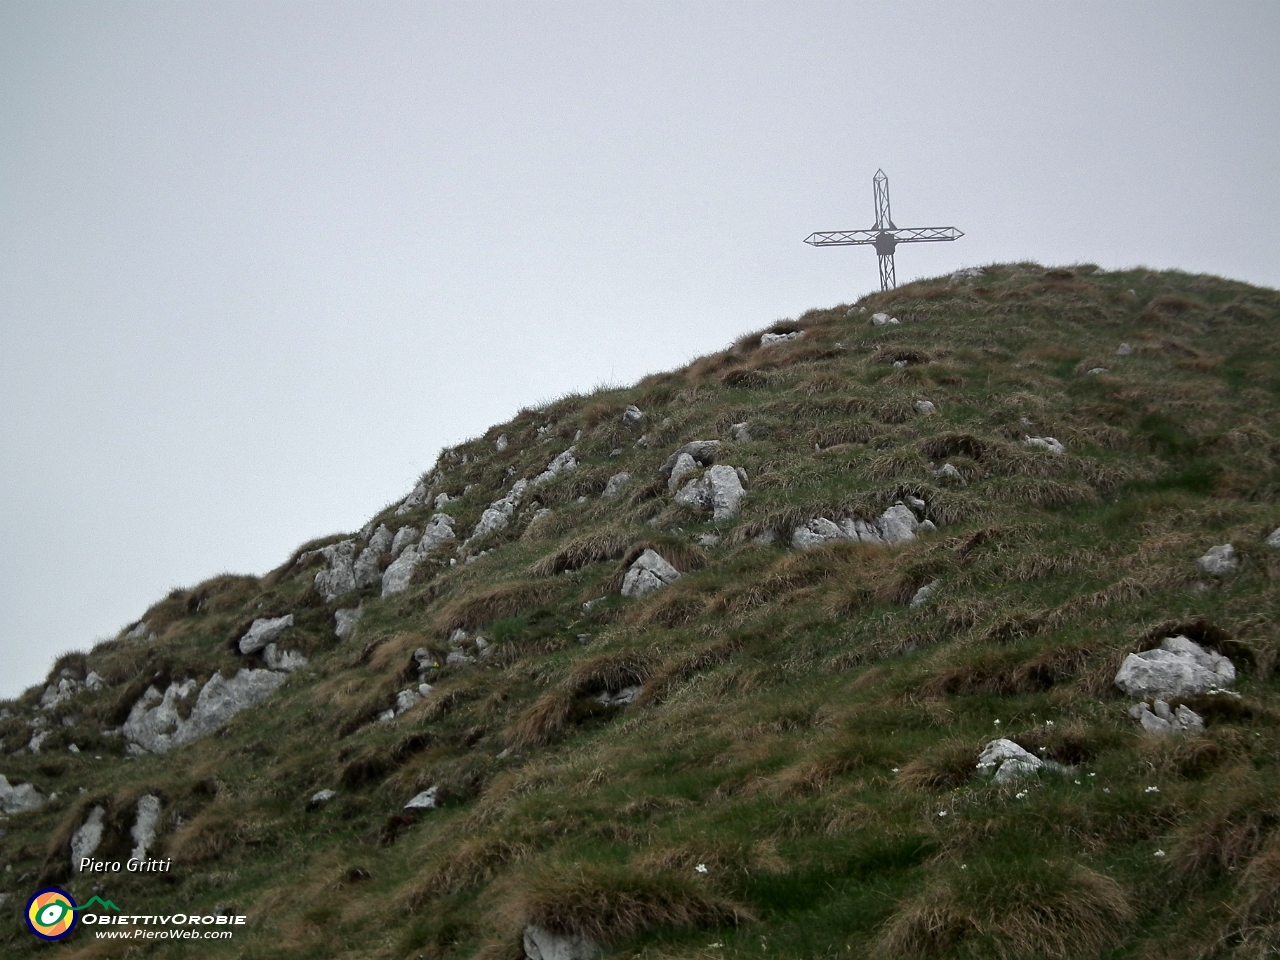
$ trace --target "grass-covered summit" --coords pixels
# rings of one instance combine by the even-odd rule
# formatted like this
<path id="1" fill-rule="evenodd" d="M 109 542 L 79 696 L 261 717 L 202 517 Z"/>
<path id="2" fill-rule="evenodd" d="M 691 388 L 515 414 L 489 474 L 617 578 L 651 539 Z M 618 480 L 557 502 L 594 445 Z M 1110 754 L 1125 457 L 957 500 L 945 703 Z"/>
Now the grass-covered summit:
<path id="1" fill-rule="evenodd" d="M 1280 294 L 1215 277 L 1016 264 L 918 283 L 776 324 L 767 332 L 804 334 L 762 347 L 760 331 L 672 373 L 531 409 L 442 455 L 410 500 L 386 507 L 363 531 L 310 542 L 264 578 L 224 575 L 165 597 L 116 639 L 59 659 L 48 681 L 0 711 L 1 774 L 50 801 L 7 817 L 0 842 L 4 956 L 517 959 L 530 926 L 618 957 L 1264 957 L 1280 948 L 1280 552 L 1265 542 L 1280 520 Z M 270 653 L 309 659 L 256 704 L 187 745 L 139 754 L 120 730 L 145 696 L 268 668 L 267 651 L 241 652 L 251 623 L 291 615 Z M 1206 721 L 1204 734 L 1147 735 L 1113 681 L 1123 659 L 1179 635 L 1231 659 L 1236 692 L 1182 700 Z M 219 909 L 251 917 L 230 942 L 99 941 L 87 925 L 51 949 L 24 930 L 25 899 L 48 883 L 144 914 Z M 442 542 L 412 569 L 406 589 L 382 595 L 382 573 L 399 550 L 382 541 L 364 562 L 363 586 L 326 601 L 316 581 L 343 543 L 430 525 Z M 680 446 L 719 439 L 713 458 L 746 474 L 738 516 L 717 523 L 662 472 Z M 791 544 L 796 529 L 815 519 L 874 521 L 901 500 L 937 528 L 892 546 L 834 540 L 802 550 Z M 150 855 L 173 859 L 169 874 L 73 874 L 70 852 L 87 821 L 101 820 L 97 858 L 126 859 L 135 845 L 141 797 L 159 801 Z M 979 750 L 1001 736 L 1057 766 L 1001 786 L 975 771 Z M 619 595 L 628 570 L 648 549 L 683 575 L 636 599 Z M 1231 543 L 1238 568 L 1212 576 L 1196 564 L 1210 548 Z M 193 695 L 173 700 L 175 730 L 204 716 Z M 346 640 L 335 637 L 337 611 L 362 610 Z M 507 522 L 467 539 L 501 501 Z M 547 471 L 572 445 L 576 468 Z M 1066 452 L 1028 444 L 1027 437 L 1055 438 Z M 428 790 L 436 809 L 403 809 Z"/>

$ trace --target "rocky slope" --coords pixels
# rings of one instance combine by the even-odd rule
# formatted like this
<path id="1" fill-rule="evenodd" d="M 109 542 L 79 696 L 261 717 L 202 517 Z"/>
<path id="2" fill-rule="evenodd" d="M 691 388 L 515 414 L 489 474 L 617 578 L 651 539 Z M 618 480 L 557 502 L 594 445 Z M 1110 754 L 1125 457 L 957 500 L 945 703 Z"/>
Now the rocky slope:
<path id="1" fill-rule="evenodd" d="M 53 952 L 63 956 L 468 957 L 579 960 L 595 956 L 1265 956 L 1280 946 L 1280 697 L 1275 674 L 1280 614 L 1280 294 L 1214 277 L 1014 264 L 962 272 L 775 324 L 681 370 L 530 410 L 445 453 L 411 492 L 356 532 L 310 542 L 264 578 L 224 575 L 162 599 L 112 641 L 60 658 L 45 684 L 0 707 L 4 954 L 18 957 L 50 949 L 26 932 L 21 909 L 34 890 L 52 883 L 140 914 L 247 915 L 230 942 L 100 940 L 86 923 Z M 105 874 L 81 862 L 168 864 Z"/>

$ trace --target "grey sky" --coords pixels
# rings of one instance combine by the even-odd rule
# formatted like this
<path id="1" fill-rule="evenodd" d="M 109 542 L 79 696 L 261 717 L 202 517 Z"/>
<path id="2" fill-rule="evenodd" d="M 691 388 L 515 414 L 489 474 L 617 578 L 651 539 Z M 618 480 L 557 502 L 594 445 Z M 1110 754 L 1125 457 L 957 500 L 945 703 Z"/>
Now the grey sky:
<path id="1" fill-rule="evenodd" d="M 263 573 L 309 537 L 353 528 L 409 487 L 440 450 L 537 401 L 670 367 L 780 318 L 854 298 L 877 286 L 875 258 L 867 248 L 809 249 L 808 232 L 870 226 L 872 173 L 888 171 L 898 225 L 958 225 L 962 241 L 902 248 L 897 259 L 900 280 L 1003 259 L 1178 267 L 1280 286 L 1278 151 L 1280 6 L 1273 3 L 416 3 L 0 3 L 0 697 L 39 680 L 55 655 L 112 634 L 166 592 L 226 570 Z"/>

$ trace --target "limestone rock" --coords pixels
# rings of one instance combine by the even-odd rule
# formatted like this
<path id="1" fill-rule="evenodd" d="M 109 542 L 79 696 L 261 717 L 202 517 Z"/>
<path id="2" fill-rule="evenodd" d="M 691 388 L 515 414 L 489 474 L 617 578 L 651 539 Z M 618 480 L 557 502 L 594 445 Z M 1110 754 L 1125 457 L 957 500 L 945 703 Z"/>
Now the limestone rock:
<path id="1" fill-rule="evenodd" d="M 71 851 L 71 865 L 73 873 L 79 873 L 80 862 L 82 858 L 92 857 L 100 845 L 104 830 L 104 808 L 99 805 L 93 807 L 86 819 L 73 835 L 70 843 Z"/>
<path id="2" fill-rule="evenodd" d="M 1033 437 L 1028 435 L 1024 435 L 1023 444 L 1031 448 L 1046 450 L 1055 455 L 1061 455 L 1065 453 L 1065 447 L 1056 439 L 1052 437 Z"/>
<path id="3" fill-rule="evenodd" d="M 467 542 L 473 541 L 505 527 L 514 513 L 525 490 L 530 485 L 528 481 L 523 479 L 516 482 L 506 496 L 491 503 L 482 514 Z"/>
<path id="4" fill-rule="evenodd" d="M 769 347 L 774 345 L 799 339 L 803 337 L 803 331 L 796 331 L 789 333 L 766 333 L 760 338 L 760 347 Z"/>
<path id="5" fill-rule="evenodd" d="M 356 540 L 348 539 L 322 548 L 316 552 L 325 558 L 327 566 L 316 574 L 314 585 L 317 591 L 329 602 L 344 594 L 356 590 L 354 563 L 356 552 Z"/>
<path id="6" fill-rule="evenodd" d="M 871 315 L 871 321 L 874 326 L 897 325 L 901 323 L 898 319 L 882 312 L 878 312 Z"/>
<path id="7" fill-rule="evenodd" d="M 414 570 L 419 563 L 442 545 L 455 539 L 455 535 L 452 527 L 453 519 L 450 515 L 443 513 L 436 513 L 427 525 L 418 543 L 406 547 L 383 573 L 381 597 L 385 597 L 404 591 L 408 587 Z"/>
<path id="8" fill-rule="evenodd" d="M 446 505 L 456 498 L 451 498 L 447 492 L 441 492 L 432 503 L 436 511 L 440 511 Z"/>
<path id="9" fill-rule="evenodd" d="M 130 857 L 141 860 L 146 859 L 148 850 L 153 844 L 161 810 L 160 798 L 151 794 L 145 794 L 137 801 L 135 821 L 130 833 L 135 844 Z"/>
<path id="10" fill-rule="evenodd" d="M 818 517 L 793 530 L 792 545 L 800 550 L 839 540 L 889 545 L 905 542 L 915 539 L 917 531 L 935 529 L 930 521 L 919 522 L 910 507 L 900 501 L 872 522 L 858 519 L 847 519 L 838 524 L 824 517 Z"/>
<path id="11" fill-rule="evenodd" d="M 636 405 L 628 405 L 623 414 L 623 422 L 629 426 L 639 425 L 644 416 L 643 412 Z"/>
<path id="12" fill-rule="evenodd" d="M 576 469 L 578 462 L 575 455 L 577 446 L 571 446 L 548 463 L 546 469 L 531 481 L 533 486 L 538 486 L 550 481 L 562 473 Z"/>
<path id="13" fill-rule="evenodd" d="M 507 437 L 505 434 L 501 434 L 495 441 L 495 449 L 500 453 L 505 452 L 509 446 L 509 442 Z"/>
<path id="14" fill-rule="evenodd" d="M 438 787 L 434 786 L 417 794 L 404 805 L 403 809 L 408 810 L 428 810 L 435 809 L 438 805 L 437 797 L 438 791 Z"/>
<path id="15" fill-rule="evenodd" d="M 988 743 L 980 754 L 977 766 L 978 771 L 983 774 L 994 774 L 994 782 L 1003 784 L 1034 774 L 1044 766 L 1044 762 L 1011 740 L 1001 738 Z"/>
<path id="16" fill-rule="evenodd" d="M 1132 347 L 1127 343 L 1121 343 L 1116 351 L 1116 355 L 1121 356 L 1129 356 L 1134 352 Z"/>
<path id="17" fill-rule="evenodd" d="M 624 471 L 611 476 L 607 482 L 601 497 L 608 499 L 617 496 L 625 485 L 631 480 L 631 474 Z"/>
<path id="18" fill-rule="evenodd" d="M 930 415 L 936 412 L 936 407 L 931 401 L 925 400 L 918 400 L 913 403 L 913 408 L 917 414 L 924 415 Z"/>
<path id="19" fill-rule="evenodd" d="M 124 736 L 132 743 L 152 752 L 161 753 L 204 736 L 223 726 L 236 714 L 268 697 L 286 678 L 286 674 L 268 669 L 258 670 L 240 669 L 232 680 L 225 680 L 220 673 L 215 673 L 200 691 L 189 717 L 184 720 L 177 710 L 177 703 L 191 695 L 197 685 L 193 679 L 180 684 L 172 683 L 162 695 L 154 686 L 150 687 L 134 705 L 122 729 Z"/>
<path id="20" fill-rule="evenodd" d="M 238 646 L 241 655 L 250 655 L 260 652 L 269 644 L 276 640 L 284 631 L 293 626 L 294 622 L 294 614 L 289 614 L 282 617 L 274 618 L 263 618 L 255 619 L 248 630 L 240 640 Z"/>
<path id="21" fill-rule="evenodd" d="M 1116 685 L 1127 695 L 1137 698 L 1179 699 L 1198 695 L 1211 690 L 1229 687 L 1235 681 L 1235 668 L 1227 657 L 1206 650 L 1183 635 L 1165 639 L 1160 648 L 1127 656 L 1115 678 Z"/>
<path id="22" fill-rule="evenodd" d="M 397 507 L 395 515 L 400 516 L 420 506 L 425 502 L 428 490 L 425 478 L 417 484 L 411 492 Z"/>
<path id="23" fill-rule="evenodd" d="M 382 555 L 390 549 L 393 542 L 393 534 L 384 524 L 380 524 L 371 536 L 367 545 L 361 552 L 353 564 L 353 575 L 357 589 L 375 585 L 380 579 L 380 562 Z"/>
<path id="24" fill-rule="evenodd" d="M 30 783 L 11 785 L 6 777 L 0 773 L 0 811 L 9 814 L 39 809 L 48 801 Z"/>
<path id="25" fill-rule="evenodd" d="M 48 711 L 80 692 L 83 687 L 79 681 L 71 677 L 61 677 L 57 684 L 49 684 L 43 692 L 40 702 L 40 709 Z"/>
<path id="26" fill-rule="evenodd" d="M 959 269 L 953 272 L 950 279 L 953 284 L 959 283 L 974 279 L 982 276 L 985 268 L 981 267 L 968 267 Z"/>
<path id="27" fill-rule="evenodd" d="M 621 591 L 622 596 L 631 598 L 638 597 L 673 583 L 681 577 L 681 573 L 652 549 L 646 549 L 643 554 L 632 563 L 625 576 Z"/>
<path id="28" fill-rule="evenodd" d="M 526 960 L 596 960 L 601 954 L 600 949 L 588 938 L 580 934 L 555 933 L 536 925 L 528 925 L 523 932 L 523 944 Z"/>
<path id="29" fill-rule="evenodd" d="M 698 471 L 700 467 L 697 461 L 687 453 L 679 453 L 676 460 L 671 469 L 668 481 L 668 491 L 675 491 L 682 480 L 687 476 Z"/>
<path id="30" fill-rule="evenodd" d="M 271 643 L 264 648 L 263 657 L 269 669 L 291 673 L 303 668 L 308 665 L 309 659 L 301 653 L 296 651 L 281 651 L 276 643 Z"/>
<path id="31" fill-rule="evenodd" d="M 145 621 L 139 621 L 125 635 L 125 639 L 142 639 L 147 636 L 148 628 Z"/>
<path id="32" fill-rule="evenodd" d="M 717 449 L 722 442 L 718 440 L 695 440 L 685 444 L 667 458 L 658 472 L 664 477 L 670 478 L 677 463 L 682 455 L 687 455 L 692 458 L 698 467 L 706 467 L 714 463 Z"/>
<path id="33" fill-rule="evenodd" d="M 1272 549 L 1280 549 L 1280 527 L 1278 527 L 1265 539 L 1265 545 Z"/>
<path id="34" fill-rule="evenodd" d="M 1086 373 L 1086 375 L 1101 375 L 1109 372 L 1109 369 L 1104 367 L 1095 367 L 1090 369 Z"/>
<path id="35" fill-rule="evenodd" d="M 934 476 L 940 479 L 963 484 L 965 482 L 963 477 L 959 470 L 952 464 L 948 462 L 932 471 Z"/>
<path id="36" fill-rule="evenodd" d="M 350 638 L 363 614 L 363 608 L 361 604 L 355 608 L 338 609 L 335 613 L 335 636 L 342 641 Z"/>
<path id="37" fill-rule="evenodd" d="M 939 586 L 941 581 L 936 579 L 921 586 L 915 593 L 909 603 L 909 607 L 915 608 L 925 604 Z"/>
<path id="38" fill-rule="evenodd" d="M 1212 547 L 1208 552 L 1197 560 L 1197 566 L 1206 573 L 1213 575 L 1224 575 L 1238 569 L 1240 561 L 1233 545 L 1229 543 Z"/>
<path id="39" fill-rule="evenodd" d="M 335 790 L 326 788 L 318 791 L 310 797 L 308 803 L 312 806 L 318 806 L 332 799 L 336 794 Z"/>
<path id="40" fill-rule="evenodd" d="M 1168 703 L 1161 699 L 1155 699 L 1154 708 L 1144 701 L 1134 705 L 1129 712 L 1131 717 L 1139 721 L 1145 731 L 1157 736 L 1169 736 L 1183 733 L 1198 734 L 1204 732 L 1205 727 L 1202 717 L 1185 705 L 1180 705 L 1176 712 L 1172 711 Z"/>
<path id="41" fill-rule="evenodd" d="M 631 685 L 616 691 L 605 691 L 592 698 L 596 702 L 607 707 L 618 707 L 634 703 L 642 689 L 641 685 Z"/>
<path id="42" fill-rule="evenodd" d="M 726 465 L 712 466 L 701 478 L 689 481 L 674 497 L 675 503 L 703 510 L 711 510 L 715 521 L 729 520 L 737 516 L 740 502 L 745 494 L 737 469 Z M 673 469 L 672 480 L 678 475 Z"/>
<path id="43" fill-rule="evenodd" d="M 403 549 L 419 539 L 421 535 L 421 530 L 411 525 L 406 525 L 397 530 L 391 542 L 390 551 L 393 557 L 398 556 Z"/>
<path id="44" fill-rule="evenodd" d="M 94 692 L 107 688 L 106 681 L 95 672 L 91 670 L 86 677 L 84 683 L 84 689 Z"/>
<path id="45" fill-rule="evenodd" d="M 742 422 L 731 425 L 730 430 L 730 436 L 736 442 L 746 443 L 751 442 L 752 438 L 748 422 Z"/>

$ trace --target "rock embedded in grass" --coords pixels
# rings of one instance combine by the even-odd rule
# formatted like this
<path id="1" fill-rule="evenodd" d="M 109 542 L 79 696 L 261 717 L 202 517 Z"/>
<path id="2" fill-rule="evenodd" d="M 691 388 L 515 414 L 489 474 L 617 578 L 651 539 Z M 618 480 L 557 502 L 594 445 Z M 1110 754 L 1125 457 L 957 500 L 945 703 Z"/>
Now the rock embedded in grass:
<path id="1" fill-rule="evenodd" d="M 871 315 L 871 321 L 874 326 L 899 325 L 900 321 L 896 318 L 882 312 L 878 312 Z"/>
<path id="2" fill-rule="evenodd" d="M 0 773 L 0 810 L 7 814 L 16 813 L 40 809 L 47 801 L 32 784 L 26 783 L 11 785 L 6 776 Z"/>
<path id="3" fill-rule="evenodd" d="M 613 475 L 608 480 L 601 496 L 606 499 L 610 499 L 618 495 L 622 489 L 631 479 L 631 473 L 623 471 Z"/>
<path id="4" fill-rule="evenodd" d="M 1002 784 L 1036 774 L 1046 764 L 1040 758 L 1030 753 L 1013 741 L 1001 738 L 989 742 L 980 753 L 977 764 L 978 772 L 985 775 L 993 774 L 996 783 Z"/>
<path id="5" fill-rule="evenodd" d="M 803 337 L 803 331 L 795 331 L 788 333 L 766 333 L 760 338 L 760 347 L 767 347 L 799 339 Z"/>
<path id="6" fill-rule="evenodd" d="M 162 806 L 160 798 L 153 794 L 145 794 L 137 800 L 135 821 L 131 829 L 131 836 L 134 846 L 130 855 L 134 859 L 145 860 L 148 852 L 154 842 Z"/>
<path id="7" fill-rule="evenodd" d="M 201 689 L 189 716 L 184 719 L 178 709 L 178 704 L 193 693 L 197 682 L 192 678 L 181 684 L 171 683 L 163 694 L 151 685 L 131 709 L 122 729 L 124 736 L 133 744 L 151 752 L 160 753 L 200 738 L 223 726 L 239 712 L 265 699 L 286 679 L 286 674 L 269 669 L 259 670 L 240 669 L 232 680 L 226 680 L 217 671 Z"/>
<path id="8" fill-rule="evenodd" d="M 239 652 L 243 655 L 249 655 L 259 653 L 275 640 L 286 630 L 294 625 L 294 617 L 292 613 L 284 616 L 275 618 L 256 618 L 238 643 Z"/>
<path id="9" fill-rule="evenodd" d="M 409 585 L 414 569 L 431 553 L 444 544 L 456 538 L 452 527 L 453 519 L 450 515 L 443 513 L 436 513 L 427 525 L 419 542 L 405 547 L 398 557 L 387 567 L 382 576 L 382 598 L 404 591 Z M 507 522 L 504 516 L 503 525 Z"/>
<path id="10" fill-rule="evenodd" d="M 1236 675 L 1234 666 L 1228 658 L 1215 652 L 1205 650 L 1184 635 L 1164 639 L 1160 648 L 1127 656 L 1115 678 L 1116 686 L 1128 695 L 1139 699 L 1158 698 L 1165 700 L 1195 696 L 1213 689 L 1228 687 L 1234 683 Z"/>
<path id="11" fill-rule="evenodd" d="M 623 415 L 623 420 L 626 425 L 638 425 L 645 415 L 635 404 L 626 406 Z"/>
<path id="12" fill-rule="evenodd" d="M 1212 547 L 1208 552 L 1197 560 L 1197 566 L 1205 573 L 1218 576 L 1233 572 L 1239 567 L 1240 563 L 1237 553 L 1233 545 L 1229 543 Z"/>
<path id="13" fill-rule="evenodd" d="M 405 804 L 403 809 L 408 810 L 430 810 L 435 809 L 438 805 L 437 796 L 439 787 L 433 786 L 416 795 Z"/>
<path id="14" fill-rule="evenodd" d="M 710 468 L 702 477 L 689 481 L 677 494 L 674 499 L 675 503 L 706 511 L 712 511 L 714 521 L 721 521 L 735 518 L 738 514 L 740 503 L 745 493 L 738 470 L 732 466 L 718 465 Z M 673 480 L 677 476 L 673 470 Z"/>
<path id="15" fill-rule="evenodd" d="M 340 609 L 335 612 L 335 636 L 341 640 L 349 639 L 363 614 L 363 605 L 353 608 Z"/>
<path id="16" fill-rule="evenodd" d="M 1061 455 L 1066 453 L 1065 448 L 1056 438 L 1050 437 L 1034 437 L 1026 435 L 1023 441 L 1024 445 L 1036 449 L 1045 450 L 1055 455 Z"/>
<path id="17" fill-rule="evenodd" d="M 552 932 L 536 925 L 528 925 L 523 932 L 523 946 L 526 960 L 596 960 L 601 954 L 601 950 L 589 939 L 581 934 L 561 933 Z"/>
<path id="18" fill-rule="evenodd" d="M 838 524 L 824 517 L 818 517 L 794 529 L 791 544 L 798 549 L 806 549 L 839 540 L 887 545 L 891 545 L 915 540 L 918 531 L 931 531 L 937 529 L 931 521 L 919 521 L 911 508 L 899 501 L 874 521 L 865 521 L 858 519 L 846 519 Z"/>
<path id="19" fill-rule="evenodd" d="M 630 598 L 639 597 L 669 585 L 679 579 L 682 574 L 653 549 L 646 549 L 630 566 L 625 576 L 621 590 L 622 596 Z"/>
<path id="20" fill-rule="evenodd" d="M 317 554 L 327 560 L 327 566 L 315 575 L 314 584 L 317 591 L 329 602 L 356 589 L 354 566 L 356 547 L 356 539 L 348 539 L 327 546 L 303 555 L 302 560 Z"/>
<path id="21" fill-rule="evenodd" d="M 1280 549 L 1280 527 L 1278 527 L 1265 539 L 1265 545 L 1273 549 Z"/>
<path id="22" fill-rule="evenodd" d="M 1176 712 L 1171 709 L 1168 703 L 1161 699 L 1155 699 L 1154 708 L 1145 701 L 1139 702 L 1130 709 L 1129 714 L 1133 719 L 1138 720 L 1145 731 L 1157 736 L 1167 736 L 1183 733 L 1199 734 L 1204 732 L 1205 726 L 1202 717 L 1185 705 L 1180 705 Z"/>

